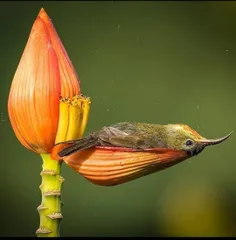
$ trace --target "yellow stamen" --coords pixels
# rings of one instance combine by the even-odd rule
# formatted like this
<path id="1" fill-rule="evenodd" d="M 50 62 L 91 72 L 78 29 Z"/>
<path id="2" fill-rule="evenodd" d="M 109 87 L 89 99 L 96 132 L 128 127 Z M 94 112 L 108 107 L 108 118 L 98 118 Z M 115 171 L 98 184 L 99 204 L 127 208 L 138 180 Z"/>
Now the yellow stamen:
<path id="1" fill-rule="evenodd" d="M 55 143 L 58 143 L 65 140 L 66 137 L 69 120 L 69 112 L 70 100 L 68 99 L 63 98 L 60 100 L 59 109 L 59 121 L 58 126 L 57 133 L 55 141 Z"/>
<path id="2" fill-rule="evenodd" d="M 65 141 L 77 139 L 81 137 L 79 128 L 80 128 L 81 121 L 82 117 L 81 101 L 76 99 L 73 99 L 70 105 L 69 112 L 69 121 L 68 128 Z"/>
<path id="3" fill-rule="evenodd" d="M 89 98 L 83 98 L 82 101 L 82 112 L 83 112 L 81 124 L 80 129 L 79 127 L 80 132 L 80 136 L 82 136 L 85 130 L 88 120 L 89 115 L 90 105 L 91 102 Z"/>
<path id="4" fill-rule="evenodd" d="M 63 98 L 60 101 L 60 106 L 59 121 L 57 134 L 56 138 L 55 143 L 57 143 L 70 140 L 74 140 L 80 138 L 84 132 L 88 119 L 88 115 L 90 107 L 90 99 L 81 95 L 77 95 L 72 98 L 72 100 L 67 99 Z"/>

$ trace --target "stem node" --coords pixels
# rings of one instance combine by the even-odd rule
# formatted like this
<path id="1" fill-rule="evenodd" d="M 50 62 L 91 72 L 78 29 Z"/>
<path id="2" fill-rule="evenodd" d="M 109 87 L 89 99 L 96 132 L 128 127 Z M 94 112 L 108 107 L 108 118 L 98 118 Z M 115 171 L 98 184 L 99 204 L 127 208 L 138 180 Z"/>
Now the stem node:
<path id="1" fill-rule="evenodd" d="M 48 230 L 50 229 L 43 228 L 39 228 L 38 230 L 37 228 L 36 234 L 48 234 L 52 232 L 53 231 Z"/>
<path id="2" fill-rule="evenodd" d="M 47 215 L 50 219 L 62 219 L 63 217 L 61 213 L 54 213 Z"/>

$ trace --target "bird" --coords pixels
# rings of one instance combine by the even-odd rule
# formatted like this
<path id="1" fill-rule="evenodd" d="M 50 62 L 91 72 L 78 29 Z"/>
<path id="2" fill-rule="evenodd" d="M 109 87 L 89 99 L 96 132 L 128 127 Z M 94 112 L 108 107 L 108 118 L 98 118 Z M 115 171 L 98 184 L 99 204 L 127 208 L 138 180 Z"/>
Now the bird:
<path id="1" fill-rule="evenodd" d="M 129 149 L 135 151 L 143 151 L 155 149 L 162 149 L 182 151 L 189 155 L 189 157 L 195 156 L 202 152 L 205 147 L 218 144 L 226 140 L 231 135 L 233 131 L 223 137 L 215 139 L 207 139 L 185 124 L 168 124 L 164 125 L 158 124 L 134 122 L 120 122 L 108 126 L 102 127 L 100 130 L 92 132 L 85 137 L 78 139 L 62 142 L 67 146 L 58 152 L 59 157 L 63 158 L 77 152 L 96 147 L 117 147 Z"/>

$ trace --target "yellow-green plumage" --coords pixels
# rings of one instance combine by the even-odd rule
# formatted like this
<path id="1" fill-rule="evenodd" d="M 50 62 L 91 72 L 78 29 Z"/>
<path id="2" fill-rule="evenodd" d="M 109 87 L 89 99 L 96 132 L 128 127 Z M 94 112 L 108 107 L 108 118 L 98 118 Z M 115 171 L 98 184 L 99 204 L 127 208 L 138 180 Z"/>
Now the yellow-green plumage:
<path id="1" fill-rule="evenodd" d="M 156 148 L 163 148 L 186 151 L 193 155 L 200 153 L 207 145 L 213 145 L 221 142 L 228 138 L 230 134 L 225 137 L 219 139 L 213 140 L 209 140 L 199 135 L 196 131 L 192 130 L 189 126 L 182 124 L 173 124 L 163 125 L 146 123 L 128 122 L 123 122 L 114 124 L 107 127 L 103 127 L 101 130 L 94 132 L 83 138 L 69 142 L 73 144 L 59 152 L 59 156 L 63 157 L 71 154 L 76 151 L 80 151 L 86 149 L 98 146 L 107 146 L 131 148 L 139 150 L 145 149 Z"/>

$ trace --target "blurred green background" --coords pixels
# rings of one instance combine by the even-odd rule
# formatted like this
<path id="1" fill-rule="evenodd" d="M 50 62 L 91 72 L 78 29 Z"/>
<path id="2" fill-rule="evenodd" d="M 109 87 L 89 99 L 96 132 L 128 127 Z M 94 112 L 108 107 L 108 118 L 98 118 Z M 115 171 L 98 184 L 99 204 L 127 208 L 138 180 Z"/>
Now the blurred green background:
<path id="1" fill-rule="evenodd" d="M 235 129 L 236 115 L 235 111 L 236 87 L 236 2 L 219 1 L 179 2 L 146 1 L 142 2 L 91 1 L 57 2 L 9 2 L 0 1 L 0 51 L 1 55 L 0 62 L 0 128 L 1 142 L 0 209 L 1 213 L 0 236 L 33 236 L 40 222 L 36 208 L 40 203 L 41 197 L 39 188 L 40 182 L 41 161 L 40 157 L 23 148 L 15 137 L 8 118 L 7 109 L 7 100 L 11 82 L 27 40 L 32 25 L 41 7 L 45 8 L 52 20 L 80 77 L 83 94 L 91 97 L 92 103 L 87 133 L 109 124 L 121 121 L 135 121 L 157 123 L 184 123 L 189 125 L 202 135 L 211 138 L 222 136 Z M 111 187 L 103 187 L 94 185 L 63 164 L 62 175 L 66 180 L 63 187 L 63 220 L 61 226 L 61 236 L 236 236 L 236 163 L 235 156 L 236 132 L 230 139 L 220 145 L 206 149 L 200 155 L 168 169 L 119 186 Z"/>

